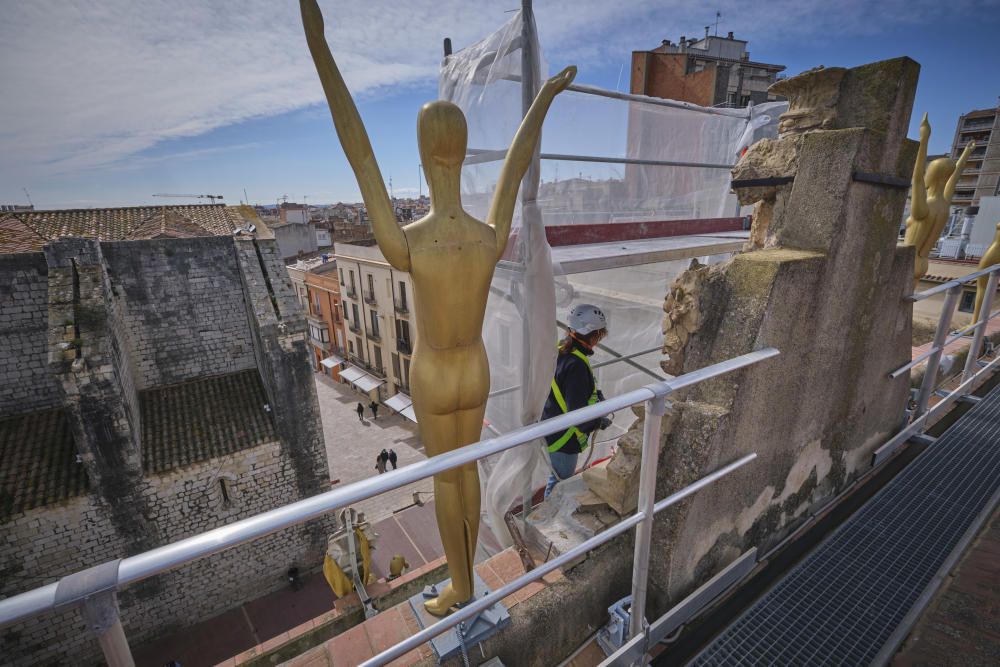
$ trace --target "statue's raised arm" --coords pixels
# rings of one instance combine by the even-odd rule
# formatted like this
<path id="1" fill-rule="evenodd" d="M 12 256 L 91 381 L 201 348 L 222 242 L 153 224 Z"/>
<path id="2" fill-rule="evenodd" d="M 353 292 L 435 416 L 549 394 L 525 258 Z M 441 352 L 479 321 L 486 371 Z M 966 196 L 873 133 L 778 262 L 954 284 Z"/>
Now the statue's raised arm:
<path id="1" fill-rule="evenodd" d="M 517 131 L 505 158 L 486 222 L 495 229 L 497 241 L 497 259 L 503 255 L 509 237 L 518 188 L 523 177 L 529 166 L 540 136 L 543 122 L 555 96 L 567 88 L 573 80 L 577 70 L 571 65 L 554 77 L 550 78 L 542 87 Z"/>
<path id="2" fill-rule="evenodd" d="M 912 176 L 911 187 L 911 220 L 921 220 L 927 217 L 928 212 L 927 205 L 927 198 L 925 182 L 925 174 L 927 159 L 928 146 L 931 130 L 926 112 L 920 126 L 920 138 L 917 156 Z M 915 246 L 921 243 L 914 243 Z"/>
<path id="3" fill-rule="evenodd" d="M 971 154 L 975 147 L 975 141 L 970 140 L 967 144 L 956 164 L 954 172 L 948 180 L 944 195 L 945 200 L 950 202 L 956 188 L 958 181 Z"/>
<path id="4" fill-rule="evenodd" d="M 368 213 L 379 248 L 390 264 L 399 271 L 410 271 L 410 262 L 406 238 L 398 224 L 367 134 L 357 109 L 333 58 L 324 35 L 324 24 L 322 14 L 315 0 L 300 0 L 301 14 L 307 42 L 326 96 L 336 130 L 347 158 L 356 176 Z"/>

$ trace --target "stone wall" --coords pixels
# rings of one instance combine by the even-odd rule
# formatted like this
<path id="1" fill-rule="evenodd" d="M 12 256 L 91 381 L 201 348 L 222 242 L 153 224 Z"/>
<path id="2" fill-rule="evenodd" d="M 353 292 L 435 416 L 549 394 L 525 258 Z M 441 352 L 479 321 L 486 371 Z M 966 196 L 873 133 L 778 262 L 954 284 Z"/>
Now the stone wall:
<path id="1" fill-rule="evenodd" d="M 56 383 L 48 371 L 47 318 L 47 266 L 43 253 L 0 254 L 0 418 L 10 415 L 52 408 L 60 404 L 61 396 Z"/>
<path id="2" fill-rule="evenodd" d="M 286 530 L 256 542 L 215 555 L 125 589 L 120 596 L 123 622 L 130 642 L 135 646 L 171 630 L 215 615 L 287 585 L 286 571 L 294 565 L 304 572 L 321 566 L 322 553 L 317 553 L 311 539 L 312 528 L 308 525 Z M 164 542 L 171 542 L 299 499 L 294 472 L 284 462 L 279 443 L 270 443 L 224 459 L 214 459 L 147 478 L 147 497 L 150 516 Z M 0 549 L 0 597 L 50 583 L 67 574 L 126 555 L 129 547 L 110 519 L 107 507 L 88 495 L 67 502 L 23 513 L 4 526 L 6 540 Z M 14 665 L 62 663 L 72 654 L 74 664 L 98 663 L 100 655 L 96 642 L 87 636 L 77 612 L 45 615 L 0 631 L 0 653 Z M 227 503 L 219 481 L 226 483 Z"/>
<path id="3" fill-rule="evenodd" d="M 759 456 L 752 463 L 658 516 L 653 539 L 650 579 L 655 609 L 662 611 L 752 546 L 766 551 L 815 506 L 829 499 L 869 466 L 873 451 L 899 428 L 910 386 L 905 377 L 890 380 L 888 372 L 909 361 L 912 308 L 907 300 L 913 263 L 912 248 L 896 248 L 897 231 L 906 191 L 885 182 L 908 179 L 916 152 L 905 136 L 919 67 L 905 57 L 852 69 L 816 70 L 782 82 L 781 94 L 789 95 L 790 112 L 781 117 L 781 138 L 756 144 L 734 169 L 734 179 L 754 179 L 792 175 L 792 182 L 768 193 L 762 187 L 739 193 L 744 204 L 770 197 L 769 223 L 758 228 L 754 248 L 719 266 L 694 267 L 675 282 L 664 308 L 670 372 L 688 372 L 765 347 L 777 347 L 780 356 L 673 396 L 673 409 L 666 418 L 657 489 L 659 498 L 752 451 Z M 782 154 L 773 144 L 780 144 L 794 160 L 787 175 L 774 158 Z M 864 178 L 868 173 L 883 177 L 880 183 Z"/>
<path id="4" fill-rule="evenodd" d="M 114 297 L 123 302 L 129 317 L 127 324 L 132 357 L 136 366 L 136 382 L 139 389 L 180 382 L 193 378 L 230 373 L 255 367 L 240 277 L 231 239 L 226 237 L 202 237 L 187 239 L 169 239 L 102 243 Z"/>

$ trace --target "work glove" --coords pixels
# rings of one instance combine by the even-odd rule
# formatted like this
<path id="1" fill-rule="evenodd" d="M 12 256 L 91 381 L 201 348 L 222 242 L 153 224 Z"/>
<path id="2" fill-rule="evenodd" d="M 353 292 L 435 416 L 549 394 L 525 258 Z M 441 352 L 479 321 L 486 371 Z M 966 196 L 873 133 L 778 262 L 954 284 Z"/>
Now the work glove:
<path id="1" fill-rule="evenodd" d="M 612 420 L 608 417 L 603 417 L 600 421 L 598 427 L 599 430 L 604 430 L 611 426 Z"/>

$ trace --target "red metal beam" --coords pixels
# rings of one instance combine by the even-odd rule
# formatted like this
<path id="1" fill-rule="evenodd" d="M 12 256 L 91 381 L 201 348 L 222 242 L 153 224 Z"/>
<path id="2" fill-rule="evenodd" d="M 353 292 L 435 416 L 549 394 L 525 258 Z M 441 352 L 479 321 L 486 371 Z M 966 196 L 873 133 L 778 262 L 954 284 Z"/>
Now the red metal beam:
<path id="1" fill-rule="evenodd" d="M 741 216 L 724 218 L 690 219 L 676 220 L 552 226 L 546 227 L 546 235 L 550 245 L 554 247 L 574 245 L 705 234 L 744 230 L 744 220 Z"/>

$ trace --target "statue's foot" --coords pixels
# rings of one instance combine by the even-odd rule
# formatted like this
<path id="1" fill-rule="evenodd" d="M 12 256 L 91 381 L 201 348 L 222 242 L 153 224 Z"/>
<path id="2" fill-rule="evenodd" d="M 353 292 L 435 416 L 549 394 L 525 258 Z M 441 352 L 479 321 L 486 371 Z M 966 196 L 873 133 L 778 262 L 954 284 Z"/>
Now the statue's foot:
<path id="1" fill-rule="evenodd" d="M 425 609 L 431 614 L 439 617 L 447 615 L 455 607 L 468 601 L 457 594 L 449 582 L 436 598 L 431 599 L 424 602 Z"/>

